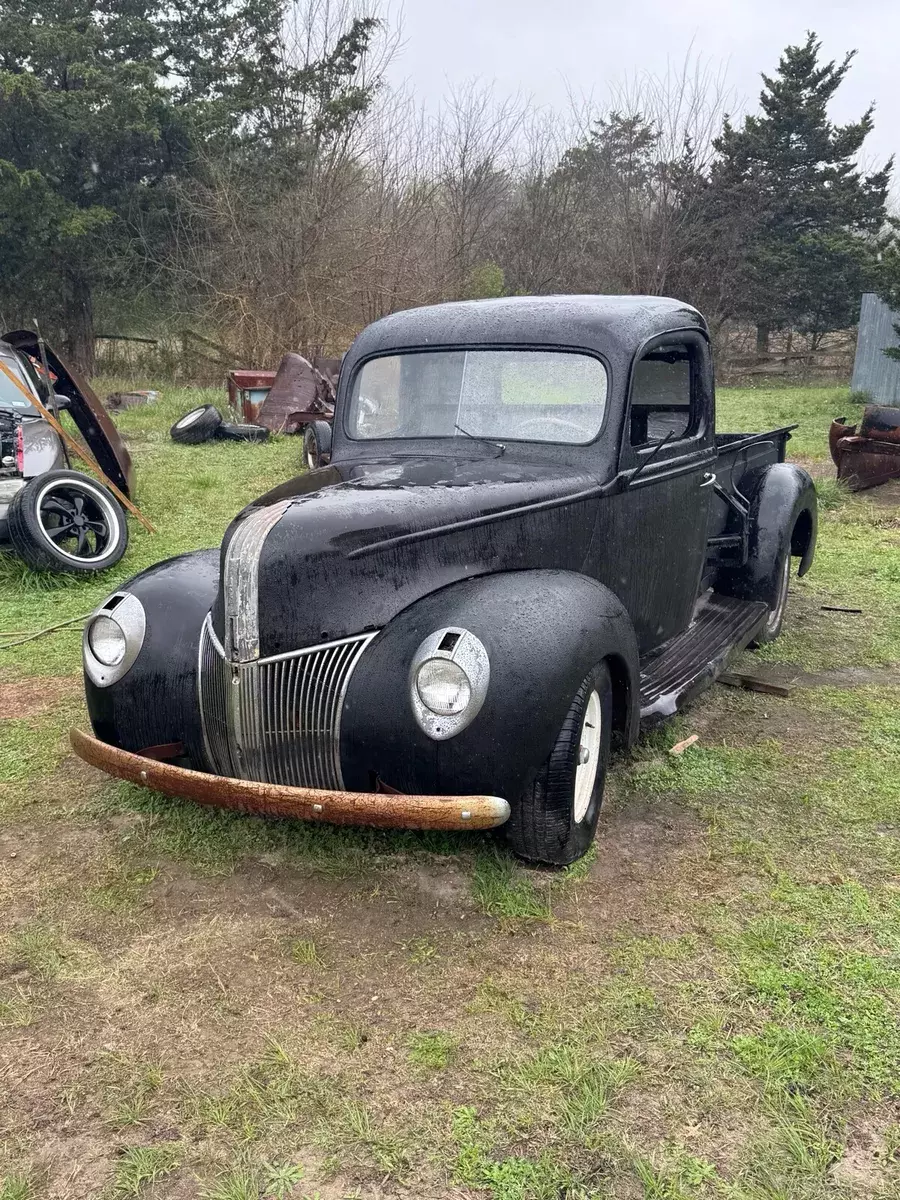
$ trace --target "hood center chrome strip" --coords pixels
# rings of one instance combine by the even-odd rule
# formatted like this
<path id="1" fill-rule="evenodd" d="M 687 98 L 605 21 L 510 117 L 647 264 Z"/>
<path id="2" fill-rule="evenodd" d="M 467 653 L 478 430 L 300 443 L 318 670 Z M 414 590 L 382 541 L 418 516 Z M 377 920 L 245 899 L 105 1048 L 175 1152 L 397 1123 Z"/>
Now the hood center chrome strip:
<path id="1" fill-rule="evenodd" d="M 259 631 L 259 562 L 265 539 L 293 503 L 293 499 L 287 499 L 251 512 L 238 526 L 231 538 L 226 552 L 223 577 L 225 624 L 225 652 L 228 659 L 234 662 L 246 662 L 258 659 L 260 654 Z"/>

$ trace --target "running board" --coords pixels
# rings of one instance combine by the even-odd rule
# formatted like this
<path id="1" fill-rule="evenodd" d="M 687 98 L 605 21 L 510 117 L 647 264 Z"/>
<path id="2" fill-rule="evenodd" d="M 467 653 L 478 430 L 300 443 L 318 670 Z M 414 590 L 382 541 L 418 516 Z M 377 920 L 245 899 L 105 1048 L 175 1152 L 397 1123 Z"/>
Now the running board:
<path id="1" fill-rule="evenodd" d="M 749 643 L 764 624 L 768 610 L 765 604 L 740 600 L 712 592 L 699 604 L 693 621 L 688 629 L 672 638 L 655 654 L 642 660 L 640 704 L 642 726 L 649 726 L 671 716 L 692 698 L 711 684 L 726 667 L 730 658 Z"/>

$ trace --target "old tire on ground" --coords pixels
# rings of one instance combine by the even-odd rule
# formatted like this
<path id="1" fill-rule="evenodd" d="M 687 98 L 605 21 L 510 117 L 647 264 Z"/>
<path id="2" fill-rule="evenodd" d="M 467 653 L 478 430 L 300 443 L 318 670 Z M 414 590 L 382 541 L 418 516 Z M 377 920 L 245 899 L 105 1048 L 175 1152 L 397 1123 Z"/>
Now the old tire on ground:
<path id="1" fill-rule="evenodd" d="M 526 859 L 552 865 L 567 865 L 584 856 L 592 843 L 599 815 L 609 758 L 612 720 L 612 686 L 608 667 L 602 662 L 588 674 L 576 693 L 550 755 L 532 785 L 513 807 L 510 820 L 504 827 L 505 836 L 515 853 Z"/>
<path id="2" fill-rule="evenodd" d="M 124 512 L 112 494 L 104 487 L 89 476 L 73 470 L 60 470 L 45 473 L 31 480 L 14 496 L 8 511 L 8 533 L 13 549 L 31 568 L 82 574 L 108 569 L 122 558 L 128 543 L 128 531 Z"/>
<path id="3" fill-rule="evenodd" d="M 764 601 L 768 606 L 769 610 L 765 624 L 751 643 L 752 649 L 775 641 L 781 633 L 787 604 L 791 567 L 790 539 L 780 557 L 771 585 L 766 589 L 766 594 L 751 598 Z"/>
<path id="4" fill-rule="evenodd" d="M 222 440 L 228 440 L 250 442 L 263 442 L 268 440 L 270 436 L 269 429 L 253 424 L 237 424 L 227 423 L 223 421 L 216 431 L 215 436 Z"/>
<path id="5" fill-rule="evenodd" d="M 170 435 L 173 441 L 182 444 L 198 444 L 206 441 L 215 436 L 222 423 L 222 417 L 215 405 L 203 405 L 188 412 L 170 427 Z"/>
<path id="6" fill-rule="evenodd" d="M 314 421 L 307 425 L 303 438 L 303 464 L 309 469 L 314 469 L 326 465 L 330 462 L 332 441 L 332 429 L 330 423 L 323 421 Z"/>

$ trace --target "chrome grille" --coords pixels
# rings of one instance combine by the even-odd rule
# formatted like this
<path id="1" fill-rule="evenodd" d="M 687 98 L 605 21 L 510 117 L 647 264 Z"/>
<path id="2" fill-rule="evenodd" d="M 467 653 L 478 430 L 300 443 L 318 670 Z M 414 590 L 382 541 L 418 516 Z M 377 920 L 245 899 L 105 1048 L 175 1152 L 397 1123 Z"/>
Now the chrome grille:
<path id="1" fill-rule="evenodd" d="M 199 696 L 206 751 L 211 768 L 219 774 L 285 785 L 340 789 L 343 785 L 340 768 L 340 714 L 350 677 L 367 645 L 376 636 L 373 632 L 250 663 L 229 663 L 207 617 L 201 636 L 199 671 Z"/>

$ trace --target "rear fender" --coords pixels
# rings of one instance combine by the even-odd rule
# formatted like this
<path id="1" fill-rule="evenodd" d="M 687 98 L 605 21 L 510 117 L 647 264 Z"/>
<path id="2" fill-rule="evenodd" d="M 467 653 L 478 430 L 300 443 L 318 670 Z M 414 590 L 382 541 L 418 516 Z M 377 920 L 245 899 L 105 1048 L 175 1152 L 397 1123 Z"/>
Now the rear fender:
<path id="1" fill-rule="evenodd" d="M 747 562 L 743 567 L 725 571 L 720 582 L 721 591 L 747 599 L 766 599 L 777 590 L 778 565 L 785 550 L 800 560 L 798 575 L 804 576 L 813 562 L 817 536 L 817 499 L 813 481 L 805 470 L 791 463 L 775 463 L 754 472 L 740 481 L 741 490 L 750 500 Z"/>
<path id="2" fill-rule="evenodd" d="M 599 661 L 608 659 L 616 696 L 615 724 L 618 740 L 629 745 L 637 735 L 639 716 L 639 670 L 636 638 L 630 617 L 614 594 L 591 578 L 564 571 L 539 570 L 495 574 L 455 583 L 419 601 L 400 613 L 367 649 L 350 682 L 342 713 L 341 762 L 345 788 L 364 790 L 379 782 L 404 792 L 485 790 L 515 801 L 548 757 L 574 696 L 588 671 Z M 422 641 L 437 630 L 454 625 L 472 631 L 483 643 L 490 659 L 490 680 L 484 705 L 470 725 L 454 737 L 440 743 L 427 738 L 414 719 L 409 692 L 409 664 Z"/>

